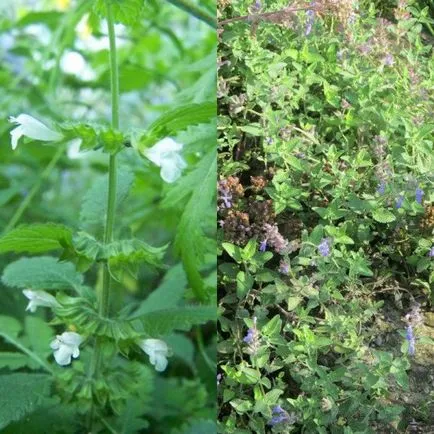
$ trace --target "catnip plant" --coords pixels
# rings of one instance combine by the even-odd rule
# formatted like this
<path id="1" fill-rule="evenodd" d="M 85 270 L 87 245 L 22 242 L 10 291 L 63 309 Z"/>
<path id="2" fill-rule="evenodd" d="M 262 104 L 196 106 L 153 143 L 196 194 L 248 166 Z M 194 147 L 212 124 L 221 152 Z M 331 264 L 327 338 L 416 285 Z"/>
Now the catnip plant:
<path id="1" fill-rule="evenodd" d="M 19 290 L 28 303 L 23 323 L 8 314 L 0 315 L 0 336 L 1 340 L 0 367 L 8 369 L 0 374 L 0 402 L 7 401 L 0 411 L 0 429 L 20 429 L 28 423 L 37 432 L 37 410 L 52 415 L 43 422 L 41 432 L 167 432 L 168 421 L 146 431 L 152 414 L 150 405 L 157 383 L 161 389 L 178 386 L 180 399 L 191 402 L 191 413 L 179 416 L 179 433 L 192 429 L 212 429 L 212 408 L 203 409 L 208 392 L 198 379 L 178 383 L 165 377 L 177 357 L 187 361 L 192 371 L 197 372 L 193 361 L 195 346 L 180 331 L 190 331 L 195 336 L 199 359 L 214 382 L 215 374 L 210 350 L 205 348 L 202 325 L 214 320 L 217 311 L 213 305 L 215 263 L 212 259 L 214 223 L 213 208 L 216 165 L 215 140 L 215 103 L 212 91 L 198 94 L 192 89 L 202 84 L 194 83 L 164 114 L 151 121 L 146 130 L 121 125 L 121 93 L 123 88 L 116 34 L 119 24 L 133 27 L 139 16 L 158 13 L 159 4 L 132 0 L 98 0 L 78 4 L 79 18 L 86 12 L 107 25 L 111 124 L 76 121 L 72 119 L 42 118 L 29 113 L 10 114 L 10 148 L 15 154 L 33 142 L 35 146 L 49 146 L 57 148 L 45 172 L 50 172 L 66 152 L 99 153 L 109 163 L 105 178 L 96 179 L 84 196 L 80 215 L 75 226 L 43 221 L 18 224 L 42 187 L 40 182 L 34 185 L 4 228 L 0 243 L 0 253 L 24 255 L 3 269 L 2 283 L 7 287 Z M 152 245 L 133 235 L 131 228 L 122 226 L 121 215 L 130 211 L 122 208 L 138 174 L 141 182 L 156 183 L 161 191 L 157 211 L 162 222 L 170 218 L 176 231 L 174 239 Z M 134 300 L 127 291 L 143 270 L 165 277 L 159 285 L 149 281 L 148 297 L 143 301 Z M 174 4 L 212 29 L 212 17 L 205 7 L 193 7 L 188 1 Z M 193 387 L 202 401 L 199 405 L 194 402 Z M 9 400 L 5 391 L 11 389 L 15 390 Z M 207 80 L 213 82 L 215 73 L 206 75 Z M 58 71 L 54 81 L 61 80 Z"/>

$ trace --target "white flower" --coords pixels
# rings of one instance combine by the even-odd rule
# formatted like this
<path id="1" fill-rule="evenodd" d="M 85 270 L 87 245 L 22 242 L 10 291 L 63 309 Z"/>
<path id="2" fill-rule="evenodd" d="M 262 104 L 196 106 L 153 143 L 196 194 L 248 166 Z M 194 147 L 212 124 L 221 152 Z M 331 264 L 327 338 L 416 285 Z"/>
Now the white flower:
<path id="1" fill-rule="evenodd" d="M 160 174 L 163 180 L 168 183 L 174 183 L 181 175 L 182 170 L 188 166 L 180 153 L 184 145 L 179 143 L 170 138 L 165 138 L 158 142 L 151 148 L 145 150 L 144 155 L 155 164 L 161 168 Z"/>
<path id="2" fill-rule="evenodd" d="M 38 306 L 49 307 L 59 307 L 60 305 L 52 295 L 44 291 L 35 291 L 30 289 L 26 289 L 22 291 L 25 296 L 30 300 L 26 308 L 26 312 L 29 309 L 31 313 L 35 312 Z"/>
<path id="3" fill-rule="evenodd" d="M 71 357 L 75 358 L 79 357 L 79 345 L 82 343 L 83 339 L 80 335 L 74 332 L 65 332 L 61 335 L 57 335 L 55 340 L 51 342 L 50 346 L 54 351 L 54 357 L 57 363 L 62 366 L 69 365 L 71 362 Z"/>
<path id="4" fill-rule="evenodd" d="M 167 358 L 169 351 L 167 344 L 163 341 L 158 339 L 144 339 L 139 342 L 140 347 L 149 357 L 151 364 L 155 366 L 156 371 L 162 372 L 166 369 L 168 362 Z"/>
<path id="5" fill-rule="evenodd" d="M 36 119 L 29 115 L 25 114 L 21 114 L 17 117 L 10 117 L 9 121 L 19 125 L 10 132 L 11 136 L 12 145 L 12 149 L 15 150 L 18 144 L 18 140 L 23 136 L 26 136 L 30 138 L 35 140 L 48 141 L 58 141 L 63 139 L 63 135 L 50 129 L 45 125 Z"/>

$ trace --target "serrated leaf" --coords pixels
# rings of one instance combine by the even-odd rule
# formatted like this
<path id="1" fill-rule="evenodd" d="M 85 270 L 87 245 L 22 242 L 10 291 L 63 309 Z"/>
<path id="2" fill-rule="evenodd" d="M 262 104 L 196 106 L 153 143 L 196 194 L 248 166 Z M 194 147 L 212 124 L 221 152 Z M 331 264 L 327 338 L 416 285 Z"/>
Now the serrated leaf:
<path id="1" fill-rule="evenodd" d="M 168 245 L 160 247 L 153 247 L 142 241 L 137 239 L 132 239 L 130 240 L 126 240 L 116 241 L 104 246 L 104 251 L 105 259 L 107 259 L 110 268 L 134 265 L 140 263 L 146 263 L 155 267 L 162 267 L 162 261 Z"/>
<path id="2" fill-rule="evenodd" d="M 160 247 L 153 247 L 142 241 L 137 239 L 115 241 L 106 245 L 85 232 L 79 232 L 73 239 L 74 253 L 80 257 L 86 259 L 89 263 L 101 261 L 107 261 L 110 271 L 117 276 L 125 270 L 129 270 L 132 274 L 136 274 L 138 265 L 142 263 L 146 263 L 155 267 L 162 267 L 162 263 L 163 257 L 167 248 L 167 245 Z M 67 254 L 71 257 L 71 251 Z"/>
<path id="3" fill-rule="evenodd" d="M 4 392 L 0 394 L 0 429 L 4 428 L 10 423 L 21 419 L 43 404 L 44 398 L 49 396 L 52 377 L 47 375 L 41 374 L 13 373 L 15 374 L 0 375 L 0 390 Z"/>
<path id="4" fill-rule="evenodd" d="M 162 282 L 157 289 L 156 289 L 143 301 L 139 307 L 130 317 L 131 318 L 137 317 L 146 313 L 171 307 L 175 307 L 182 298 L 187 282 L 186 275 L 181 264 L 179 264 L 169 270 L 164 277 Z"/>
<path id="5" fill-rule="evenodd" d="M 108 0 L 111 5 L 114 19 L 116 23 L 121 23 L 127 25 L 131 25 L 135 23 L 140 17 L 143 10 L 145 4 L 144 0 Z M 107 6 L 106 4 L 107 0 L 97 0 L 95 7 L 95 11 L 102 16 L 107 17 Z"/>
<path id="6" fill-rule="evenodd" d="M 0 352 L 0 369 L 7 368 L 11 370 L 16 370 L 28 366 L 29 360 L 28 356 L 22 353 L 14 352 L 8 352 L 2 351 L 4 352 Z"/>
<path id="7" fill-rule="evenodd" d="M 97 310 L 96 302 L 80 297 L 69 297 L 61 293 L 57 298 L 62 307 L 56 308 L 56 315 L 62 323 L 74 326 L 80 334 L 87 336 L 104 336 L 116 340 L 114 341 L 135 339 L 139 337 L 139 333 L 135 331 L 129 320 L 102 317 Z"/>
<path id="8" fill-rule="evenodd" d="M 165 113 L 150 125 L 146 134 L 139 139 L 139 150 L 142 151 L 147 147 L 153 144 L 160 139 L 166 137 L 174 135 L 190 126 L 211 122 L 216 116 L 216 102 L 204 102 L 202 103 L 196 103 L 179 106 L 172 110 Z"/>
<path id="9" fill-rule="evenodd" d="M 2 282 L 7 286 L 24 289 L 28 288 L 36 290 L 51 290 L 74 289 L 79 291 L 83 281 L 83 276 L 76 271 L 73 264 L 66 262 L 58 262 L 54 257 L 40 257 L 36 258 L 22 258 L 8 265 L 4 270 L 2 278 Z"/>
<path id="10" fill-rule="evenodd" d="M 383 208 L 379 208 L 379 209 L 374 210 L 372 214 L 373 219 L 381 223 L 388 223 L 392 222 L 396 220 L 396 216 L 391 212 Z"/>
<path id="11" fill-rule="evenodd" d="M 198 299 L 205 300 L 207 296 L 206 286 L 199 270 L 203 263 L 204 254 L 214 245 L 212 240 L 204 235 L 205 222 L 213 222 L 208 216 L 215 205 L 216 161 L 216 153 L 214 148 L 201 160 L 196 169 L 181 179 L 178 183 L 169 193 L 163 202 L 163 207 L 172 207 L 178 205 L 180 201 L 190 197 L 184 207 L 175 238 L 175 247 L 182 259 L 189 283 Z"/>
<path id="12" fill-rule="evenodd" d="M 23 326 L 14 318 L 2 315 L 0 317 L 0 337 L 5 340 L 8 344 L 15 346 L 19 352 L 0 352 L 0 367 L 8 367 L 13 370 L 23 367 L 40 370 L 42 367 L 48 370 L 50 369 L 47 364 L 46 359 L 51 352 L 49 345 L 54 335 L 53 330 L 40 318 L 33 316 L 25 316 L 25 334 L 21 334 Z"/>
<path id="13" fill-rule="evenodd" d="M 186 331 L 190 330 L 195 325 L 199 325 L 216 319 L 217 313 L 216 307 L 212 306 L 186 306 L 150 312 L 133 320 L 133 325 L 137 326 L 137 330 L 145 333 L 152 337 L 157 337 L 166 335 L 175 330 Z"/>
<path id="14" fill-rule="evenodd" d="M 49 224 L 37 223 L 39 224 L 22 225 L 12 230 L 0 238 L 0 253 L 10 252 L 21 253 L 19 252 L 38 253 L 64 248 L 72 244 L 72 230 L 63 225 L 48 223 Z"/>
<path id="15" fill-rule="evenodd" d="M 252 136 L 263 136 L 263 128 L 259 127 L 261 126 L 249 125 L 245 125 L 247 126 L 240 126 L 239 129 L 240 130 Z"/>

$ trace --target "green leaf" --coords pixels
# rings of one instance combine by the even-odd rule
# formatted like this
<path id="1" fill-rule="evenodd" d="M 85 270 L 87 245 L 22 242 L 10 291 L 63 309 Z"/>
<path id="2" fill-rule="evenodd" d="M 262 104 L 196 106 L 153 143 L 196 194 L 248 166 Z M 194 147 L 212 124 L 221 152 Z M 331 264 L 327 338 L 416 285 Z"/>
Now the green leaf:
<path id="1" fill-rule="evenodd" d="M 178 183 L 168 194 L 162 204 L 163 207 L 175 206 L 190 196 L 188 202 L 183 204 L 183 212 L 177 230 L 175 241 L 175 247 L 182 259 L 189 283 L 196 297 L 203 301 L 207 298 L 206 284 L 199 271 L 203 263 L 204 255 L 208 251 L 213 253 L 214 239 L 206 237 L 204 231 L 205 227 L 204 222 L 211 222 L 210 213 L 215 205 L 216 185 L 216 152 L 213 148 L 199 163 L 196 169 L 181 179 Z"/>
<path id="2" fill-rule="evenodd" d="M 215 422 L 210 420 L 201 420 L 203 421 L 198 421 L 192 422 L 189 426 L 185 428 L 181 431 L 177 431 L 175 434 L 211 434 L 215 434 L 217 431 L 217 427 Z"/>
<path id="3" fill-rule="evenodd" d="M 129 318 L 134 318 L 150 312 L 167 308 L 175 307 L 182 298 L 187 282 L 186 276 L 181 264 L 179 264 L 169 270 L 166 274 L 160 286 L 156 289 L 143 301 L 139 307 Z"/>
<path id="4" fill-rule="evenodd" d="M 236 281 L 237 283 L 237 295 L 240 299 L 244 298 L 247 294 L 252 288 L 254 283 L 254 278 L 250 274 L 243 271 L 239 271 L 237 275 Z"/>
<path id="5" fill-rule="evenodd" d="M 243 258 L 243 250 L 239 247 L 234 244 L 225 242 L 223 244 L 222 242 L 222 247 L 237 263 L 241 263 Z M 256 242 L 255 245 L 256 247 Z"/>
<path id="6" fill-rule="evenodd" d="M 72 230 L 66 226 L 48 223 L 49 224 L 41 224 L 21 225 L 0 238 L 0 253 L 10 252 L 21 253 L 19 252 L 39 253 L 59 249 L 71 245 L 72 239 Z"/>
<path id="7" fill-rule="evenodd" d="M 263 130 L 261 127 L 253 125 L 247 125 L 245 126 L 241 126 L 240 125 L 239 130 L 247 133 L 252 136 L 262 136 L 264 135 Z"/>
<path id="8" fill-rule="evenodd" d="M 215 102 L 205 102 L 201 103 L 196 103 L 179 106 L 172 110 L 165 113 L 150 125 L 145 135 L 140 138 L 137 145 L 141 153 L 146 148 L 153 144 L 160 139 L 169 136 L 174 135 L 190 126 L 211 122 L 216 116 L 217 111 Z"/>
<path id="9" fill-rule="evenodd" d="M 288 312 L 293 310 L 302 302 L 303 298 L 298 296 L 292 296 L 287 298 L 287 310 Z"/>
<path id="10" fill-rule="evenodd" d="M 253 258 L 257 251 L 257 242 L 255 238 L 252 238 L 242 250 L 242 258 L 244 261 L 248 261 Z"/>
<path id="11" fill-rule="evenodd" d="M 108 0 L 111 5 L 115 22 L 120 23 L 127 25 L 131 25 L 135 23 L 140 17 L 142 13 L 144 8 L 145 2 L 144 0 Z M 97 0 L 94 7 L 96 12 L 104 17 L 107 17 L 107 8 L 106 4 L 107 0 Z"/>
<path id="12" fill-rule="evenodd" d="M 275 315 L 266 325 L 261 328 L 261 334 L 265 335 L 266 336 L 271 337 L 279 334 L 282 326 L 282 321 L 279 315 Z"/>
<path id="13" fill-rule="evenodd" d="M 110 272 L 119 277 L 119 273 L 126 269 L 131 272 L 131 274 L 136 275 L 138 271 L 137 268 L 138 264 L 144 263 L 156 267 L 162 267 L 162 261 L 168 246 L 168 245 L 160 247 L 153 247 L 142 241 L 137 239 L 132 239 L 130 240 L 126 240 L 116 241 L 104 246 L 104 251 L 105 259 L 107 259 Z"/>
<path id="14" fill-rule="evenodd" d="M 25 334 L 21 337 L 22 325 L 16 319 L 11 317 L 0 315 L 0 335 L 7 343 L 16 347 L 20 352 L 0 352 L 0 367 L 8 367 L 13 370 L 25 367 L 39 370 L 43 367 L 49 370 L 48 364 L 46 362 L 47 357 L 52 353 L 49 344 L 52 340 L 54 336 L 54 332 L 42 319 L 35 316 L 25 316 Z"/>
<path id="15" fill-rule="evenodd" d="M 145 333 L 152 337 L 164 336 L 175 330 L 189 331 L 195 325 L 199 325 L 216 319 L 217 311 L 216 306 L 186 306 L 150 312 L 133 320 L 133 325 L 137 326 L 137 330 Z"/>
<path id="16" fill-rule="evenodd" d="M 85 258 L 88 263 L 103 261 L 107 261 L 111 273 L 119 280 L 121 273 L 126 270 L 130 271 L 133 276 L 137 274 L 138 264 L 145 263 L 155 267 L 162 267 L 162 261 L 168 245 L 160 247 L 153 247 L 142 241 L 137 239 L 116 241 L 106 245 L 85 232 L 79 232 L 73 239 L 74 252 L 81 258 Z M 67 257 L 71 257 L 71 252 L 69 252 Z"/>
<path id="17" fill-rule="evenodd" d="M 382 223 L 389 223 L 395 221 L 396 219 L 395 215 L 391 212 L 383 208 L 380 208 L 373 211 L 372 216 L 375 221 Z"/>
<path id="18" fill-rule="evenodd" d="M 58 262 L 54 257 L 39 257 L 35 258 L 22 258 L 8 265 L 4 270 L 2 278 L 2 282 L 7 286 L 24 289 L 29 288 L 36 290 L 59 290 L 74 289 L 79 291 L 83 281 L 83 276 L 76 271 L 73 264 L 66 262 Z"/>
<path id="19" fill-rule="evenodd" d="M 115 341 L 137 339 L 140 335 L 133 327 L 130 321 L 121 319 L 109 318 L 103 317 L 99 315 L 95 301 L 80 297 L 69 297 L 63 294 L 58 294 L 58 301 L 62 306 L 55 309 L 56 315 L 59 319 L 59 323 L 64 323 L 74 326 L 80 334 L 87 336 L 102 336 L 111 338 Z"/>
<path id="20" fill-rule="evenodd" d="M 49 396 L 52 379 L 50 375 L 39 374 L 15 373 L 0 376 L 0 389 L 3 393 L 0 393 L 0 429 L 4 428 L 10 423 L 14 421 L 20 420 L 43 404 L 44 398 Z"/>
<path id="21" fill-rule="evenodd" d="M 81 222 L 86 225 L 103 225 L 105 221 L 105 217 L 107 213 L 108 185 L 108 175 L 105 176 L 96 181 L 84 197 L 80 215 Z M 134 180 L 134 176 L 132 172 L 125 168 L 119 168 L 117 176 L 117 190 L 116 209 L 118 210 L 120 205 L 124 201 L 128 194 L 131 186 Z"/>

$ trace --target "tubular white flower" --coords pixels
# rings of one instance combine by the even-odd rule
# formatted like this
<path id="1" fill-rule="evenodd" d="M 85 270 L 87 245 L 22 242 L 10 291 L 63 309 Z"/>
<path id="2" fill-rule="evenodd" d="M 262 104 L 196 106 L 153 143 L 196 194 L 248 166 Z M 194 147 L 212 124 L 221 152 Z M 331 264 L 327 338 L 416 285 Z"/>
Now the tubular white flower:
<path id="1" fill-rule="evenodd" d="M 179 143 L 170 138 L 164 138 L 158 142 L 152 147 L 144 151 L 144 154 L 148 159 L 161 168 L 160 174 L 163 180 L 168 183 L 173 183 L 181 176 L 182 170 L 186 168 L 187 164 L 180 153 L 184 145 Z"/>
<path id="2" fill-rule="evenodd" d="M 9 121 L 19 125 L 11 131 L 11 139 L 12 149 L 15 150 L 18 144 L 19 139 L 23 136 L 25 136 L 35 140 L 46 141 L 58 141 L 63 139 L 63 135 L 50 129 L 44 124 L 31 116 L 26 114 L 20 114 L 17 118 L 10 116 Z"/>
<path id="3" fill-rule="evenodd" d="M 36 311 L 37 307 L 41 306 L 44 307 L 49 307 L 53 308 L 55 307 L 59 307 L 60 305 L 52 295 L 44 291 L 35 291 L 30 289 L 26 289 L 22 291 L 25 296 L 30 300 L 26 308 L 26 312 L 29 309 L 32 313 Z"/>
<path id="4" fill-rule="evenodd" d="M 75 358 L 79 357 L 80 352 L 79 349 L 79 345 L 82 343 L 83 339 L 78 333 L 72 332 L 65 332 L 61 335 L 57 335 L 55 339 L 51 342 L 50 346 L 54 351 L 54 357 L 57 363 L 62 366 L 69 365 L 71 362 L 71 357 Z"/>
<path id="5" fill-rule="evenodd" d="M 167 366 L 168 362 L 167 357 L 169 353 L 169 349 L 167 345 L 164 341 L 157 339 L 144 339 L 138 343 L 140 347 L 149 357 L 151 364 L 155 366 L 156 371 L 161 372 L 165 370 Z"/>

